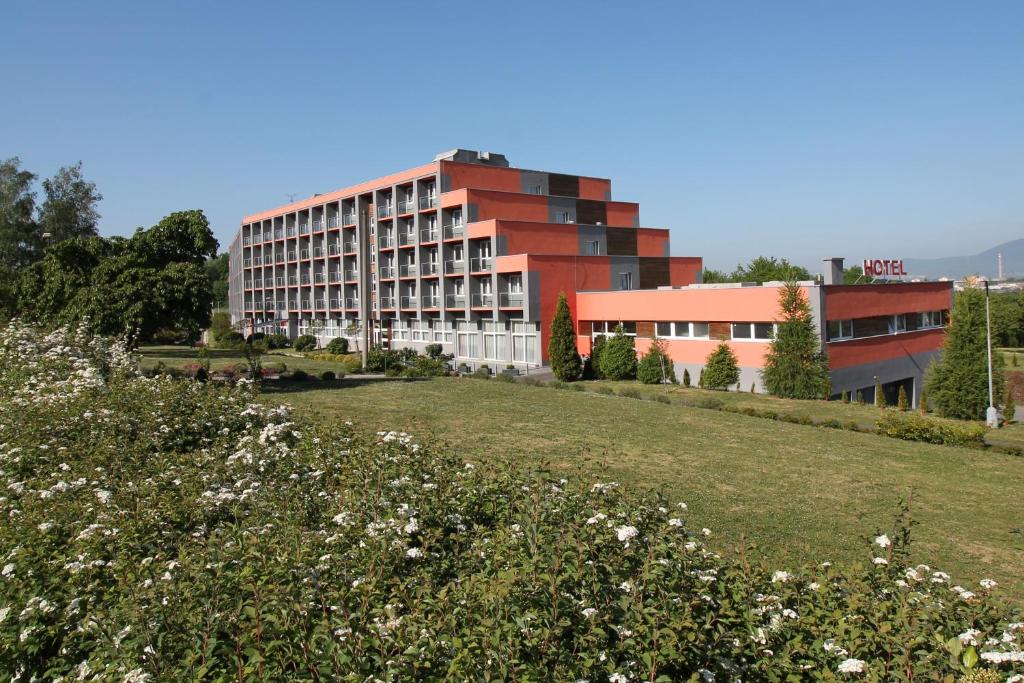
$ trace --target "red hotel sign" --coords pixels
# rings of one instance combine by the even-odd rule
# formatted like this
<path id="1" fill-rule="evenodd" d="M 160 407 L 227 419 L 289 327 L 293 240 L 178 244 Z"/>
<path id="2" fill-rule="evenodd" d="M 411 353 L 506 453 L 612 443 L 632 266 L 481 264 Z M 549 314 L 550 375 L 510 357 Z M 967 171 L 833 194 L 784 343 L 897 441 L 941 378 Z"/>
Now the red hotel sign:
<path id="1" fill-rule="evenodd" d="M 863 262 L 863 271 L 865 276 L 875 277 L 892 276 L 907 276 L 902 259 L 865 259 Z"/>

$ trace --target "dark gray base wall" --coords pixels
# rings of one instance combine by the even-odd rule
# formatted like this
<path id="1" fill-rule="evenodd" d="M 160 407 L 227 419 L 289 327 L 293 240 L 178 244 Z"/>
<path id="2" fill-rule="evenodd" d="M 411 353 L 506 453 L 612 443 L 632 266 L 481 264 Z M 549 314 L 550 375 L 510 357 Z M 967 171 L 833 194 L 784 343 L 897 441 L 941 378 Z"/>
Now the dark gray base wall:
<path id="1" fill-rule="evenodd" d="M 832 395 L 838 395 L 847 390 L 852 398 L 858 390 L 862 391 L 865 401 L 873 402 L 876 377 L 883 385 L 911 379 L 912 389 L 907 392 L 914 408 L 918 406 L 925 372 L 932 361 L 941 354 L 938 350 L 879 362 L 858 365 L 831 371 Z"/>
<path id="2" fill-rule="evenodd" d="M 752 384 L 756 393 L 764 393 L 760 372 L 760 368 L 752 367 L 740 367 L 740 387 L 743 392 L 750 392 Z M 675 363 L 674 368 L 677 381 L 682 384 L 684 370 L 688 370 L 691 378 L 691 386 L 698 387 L 698 380 L 704 364 L 679 363 Z M 728 388 L 731 392 L 736 390 L 736 385 L 733 385 Z"/>

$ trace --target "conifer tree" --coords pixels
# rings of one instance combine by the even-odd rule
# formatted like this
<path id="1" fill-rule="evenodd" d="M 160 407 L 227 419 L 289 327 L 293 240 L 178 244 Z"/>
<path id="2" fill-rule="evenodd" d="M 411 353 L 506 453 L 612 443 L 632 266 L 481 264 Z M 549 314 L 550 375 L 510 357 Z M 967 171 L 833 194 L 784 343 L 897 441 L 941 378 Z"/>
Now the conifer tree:
<path id="1" fill-rule="evenodd" d="M 739 371 L 736 357 L 730 346 L 723 341 L 707 358 L 706 366 L 702 375 L 703 384 L 705 388 L 727 390 L 729 386 L 739 381 Z"/>
<path id="2" fill-rule="evenodd" d="M 875 377 L 874 398 L 874 406 L 881 408 L 886 408 L 887 404 L 884 392 L 879 378 Z"/>
<path id="3" fill-rule="evenodd" d="M 989 404 L 986 330 L 985 293 L 977 288 L 967 288 L 955 295 L 950 324 L 946 331 L 944 345 L 940 358 L 929 367 L 926 378 L 926 385 L 933 408 L 942 416 L 964 419 L 982 419 Z M 1004 381 L 1002 355 L 993 353 L 993 390 L 996 397 L 1003 395 Z"/>
<path id="4" fill-rule="evenodd" d="M 798 284 L 789 281 L 780 291 L 780 308 L 781 318 L 765 359 L 765 365 L 761 372 L 765 388 L 773 395 L 787 398 L 816 399 L 828 394 L 829 372 L 827 358 L 822 350 L 821 337 L 816 328 L 808 299 Z"/>
<path id="5" fill-rule="evenodd" d="M 683 386 L 687 388 L 691 387 L 691 377 L 688 369 L 684 369 L 682 381 Z"/>
<path id="6" fill-rule="evenodd" d="M 587 362 L 587 366 L 593 379 L 603 379 L 604 377 L 600 367 L 600 358 L 606 343 L 607 339 L 604 335 L 600 335 L 593 338 L 590 355 Z"/>
<path id="7" fill-rule="evenodd" d="M 923 414 L 927 413 L 929 409 L 928 405 L 927 388 L 923 386 L 921 393 L 919 404 L 919 411 Z"/>
<path id="8" fill-rule="evenodd" d="M 841 399 L 842 403 L 846 404 L 850 403 L 850 399 L 849 394 L 848 392 L 844 390 L 841 395 Z"/>
<path id="9" fill-rule="evenodd" d="M 607 340 L 601 352 L 600 361 L 601 372 L 606 378 L 614 380 L 635 379 L 637 370 L 637 360 L 633 337 L 625 335 L 621 325 L 617 325 L 614 336 Z"/>
<path id="10" fill-rule="evenodd" d="M 572 319 L 565 294 L 561 293 L 558 300 L 556 311 L 551 323 L 551 332 L 548 345 L 548 355 L 552 371 L 557 379 L 563 381 L 572 381 L 578 379 L 582 370 L 581 360 L 576 347 L 576 336 Z"/>
<path id="11" fill-rule="evenodd" d="M 907 394 L 904 386 L 900 385 L 898 393 L 897 402 L 897 409 L 902 412 L 906 412 L 909 408 L 909 404 Z"/>
<path id="12" fill-rule="evenodd" d="M 643 384 L 670 383 L 675 383 L 676 379 L 672 362 L 665 350 L 665 345 L 663 340 L 655 337 L 650 347 L 641 359 L 637 367 L 637 379 Z"/>
<path id="13" fill-rule="evenodd" d="M 865 401 L 862 390 L 856 390 L 856 396 L 855 400 L 856 404 L 861 405 L 865 405 Z"/>

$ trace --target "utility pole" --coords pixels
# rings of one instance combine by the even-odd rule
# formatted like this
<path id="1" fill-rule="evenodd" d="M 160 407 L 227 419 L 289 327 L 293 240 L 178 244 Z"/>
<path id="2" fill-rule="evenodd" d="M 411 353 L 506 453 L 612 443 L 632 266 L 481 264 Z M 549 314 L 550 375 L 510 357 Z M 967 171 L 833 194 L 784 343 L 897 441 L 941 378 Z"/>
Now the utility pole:
<path id="1" fill-rule="evenodd" d="M 991 326 L 990 313 L 989 283 L 986 279 L 985 284 L 986 308 L 986 327 L 987 349 L 988 373 L 989 405 L 986 411 L 986 423 L 991 428 L 998 428 L 999 425 L 998 412 L 994 405 L 992 354 Z"/>

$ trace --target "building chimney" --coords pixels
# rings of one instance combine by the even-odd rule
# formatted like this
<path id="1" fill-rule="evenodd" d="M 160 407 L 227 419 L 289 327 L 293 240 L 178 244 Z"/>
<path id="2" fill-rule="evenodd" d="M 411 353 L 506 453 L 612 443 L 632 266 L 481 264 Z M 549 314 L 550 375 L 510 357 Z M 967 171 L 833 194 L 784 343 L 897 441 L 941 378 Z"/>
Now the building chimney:
<path id="1" fill-rule="evenodd" d="M 824 274 L 824 285 L 835 285 L 844 283 L 844 257 L 824 258 L 825 265 Z"/>

